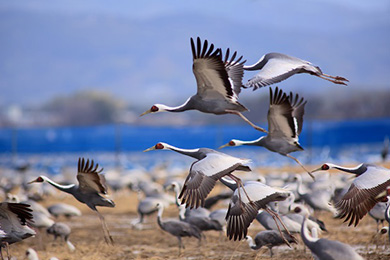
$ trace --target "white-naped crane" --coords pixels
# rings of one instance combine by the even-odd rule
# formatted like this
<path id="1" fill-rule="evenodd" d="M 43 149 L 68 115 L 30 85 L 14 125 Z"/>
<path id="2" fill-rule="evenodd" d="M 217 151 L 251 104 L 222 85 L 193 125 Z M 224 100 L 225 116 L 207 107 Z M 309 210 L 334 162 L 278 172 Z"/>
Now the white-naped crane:
<path id="1" fill-rule="evenodd" d="M 246 171 L 250 171 L 250 169 L 247 165 L 251 160 L 238 158 L 207 148 L 187 149 L 183 149 L 161 142 L 159 142 L 154 146 L 147 149 L 144 152 L 152 150 L 170 150 L 198 159 L 191 166 L 189 173 L 185 181 L 179 197 L 181 200 L 181 204 L 186 204 L 186 207 L 197 208 L 204 205 L 204 201 L 219 179 L 224 176 L 228 176 L 234 180 L 238 184 L 238 188 L 243 187 L 242 180 L 231 173 L 236 170 Z M 243 189 L 245 193 L 246 193 L 244 187 Z M 248 199 L 250 200 L 247 194 Z"/>
<path id="2" fill-rule="evenodd" d="M 387 206 L 389 203 L 389 197 L 388 197 L 381 202 L 379 202 L 368 212 L 369 216 L 373 218 L 376 222 L 377 226 L 376 230 L 378 233 L 379 229 L 379 223 L 382 223 L 382 227 L 385 219 L 385 213 Z"/>
<path id="3" fill-rule="evenodd" d="M 214 50 L 214 44 L 208 45 L 208 40 L 204 41 L 203 45 L 198 36 L 196 46 L 193 39 L 190 40 L 193 57 L 193 72 L 195 76 L 197 84 L 197 93 L 189 98 L 184 104 L 175 107 L 171 107 L 161 104 L 155 104 L 140 116 L 150 113 L 163 112 L 182 112 L 188 110 L 197 110 L 201 112 L 220 115 L 229 113 L 238 115 L 253 127 L 259 131 L 266 132 L 263 128 L 257 126 L 247 119 L 241 112 L 249 110 L 238 102 L 238 96 L 241 90 L 242 84 L 244 61 L 242 61 L 242 56 L 236 59 L 237 51 L 229 58 L 229 49 L 227 49 L 224 60 L 221 49 Z"/>
<path id="4" fill-rule="evenodd" d="M 227 235 L 230 240 L 240 240 L 246 237 L 249 226 L 256 217 L 260 209 L 263 209 L 271 215 L 275 222 L 280 233 L 282 232 L 277 221 L 279 221 L 287 232 L 289 232 L 277 213 L 268 208 L 267 204 L 271 202 L 284 200 L 290 195 L 289 191 L 279 188 L 274 188 L 260 182 L 254 181 L 248 181 L 244 183 L 244 187 L 250 199 L 249 201 L 247 196 L 240 196 L 240 190 L 236 188 L 229 204 L 226 217 L 227 225 Z M 221 180 L 224 184 L 230 182 L 225 178 Z M 285 244 L 289 245 L 287 239 Z"/>
<path id="5" fill-rule="evenodd" d="M 256 146 L 261 146 L 273 152 L 275 152 L 288 157 L 296 161 L 314 180 L 314 177 L 303 165 L 298 159 L 290 155 L 289 153 L 304 150 L 300 144 L 298 139 L 303 127 L 303 122 L 304 108 L 307 102 L 297 94 L 294 96 L 291 91 L 289 96 L 276 86 L 274 93 L 270 87 L 270 104 L 267 117 L 268 121 L 268 134 L 252 141 L 246 141 L 234 139 L 230 141 L 226 144 L 219 147 L 220 149 L 227 146 L 239 146 L 243 145 Z"/>
<path id="6" fill-rule="evenodd" d="M 107 188 L 104 175 L 101 173 L 104 168 L 98 169 L 99 165 L 95 165 L 93 160 L 89 161 L 89 159 L 79 158 L 78 163 L 78 167 L 77 178 L 79 185 L 72 184 L 66 185 L 61 185 L 42 175 L 29 183 L 39 182 L 37 183 L 47 182 L 56 188 L 72 195 L 80 202 L 86 204 L 90 208 L 97 213 L 101 222 L 104 234 L 105 241 L 109 244 L 113 244 L 113 240 L 111 236 L 106 222 L 103 215 L 97 210 L 96 206 L 109 207 L 115 207 L 115 203 L 110 199 L 104 196 L 107 194 Z"/>
<path id="7" fill-rule="evenodd" d="M 307 227 L 307 218 L 304 218 L 302 223 L 301 232 L 301 236 L 304 243 L 311 251 L 315 259 L 344 259 L 363 260 L 364 258 L 359 255 L 350 245 L 340 242 L 341 241 L 330 240 L 323 238 L 319 238 L 315 236 L 310 235 L 309 231 Z"/>
<path id="8" fill-rule="evenodd" d="M 266 246 L 270 251 L 270 255 L 271 259 L 273 257 L 273 253 L 272 248 L 278 246 L 285 244 L 285 240 L 286 240 L 290 243 L 297 243 L 296 239 L 288 234 L 284 232 L 282 233 L 283 237 L 281 235 L 278 231 L 272 230 L 265 230 L 258 232 L 254 238 L 254 239 L 250 236 L 248 235 L 244 238 L 246 239 L 248 243 L 250 248 L 254 250 L 257 250 L 264 246 Z"/>
<path id="9" fill-rule="evenodd" d="M 28 248 L 25 253 L 27 260 L 39 260 L 39 257 L 37 252 L 32 248 Z"/>
<path id="10" fill-rule="evenodd" d="M 259 88 L 280 82 L 296 74 L 303 73 L 307 73 L 321 78 L 332 82 L 336 84 L 347 85 L 348 80 L 346 78 L 338 76 L 333 76 L 323 73 L 320 68 L 307 61 L 281 53 L 268 53 L 261 57 L 259 61 L 252 65 L 248 66 L 243 66 L 244 70 L 251 71 L 259 70 L 260 71 L 245 84 L 246 87 L 251 87 L 255 90 Z"/>
<path id="11" fill-rule="evenodd" d="M 356 226 L 363 217 L 373 208 L 375 204 L 386 199 L 389 191 L 387 188 L 390 184 L 390 170 L 383 167 L 371 164 L 363 163 L 355 167 L 345 167 L 330 163 L 325 163 L 319 168 L 311 172 L 322 171 L 326 171 L 332 168 L 357 175 L 356 176 L 349 189 L 342 199 L 335 204 L 335 206 L 338 211 L 337 218 L 346 218 L 344 222 L 350 221 L 348 225 L 352 225 Z"/>
<path id="12" fill-rule="evenodd" d="M 75 216 L 80 216 L 82 215 L 81 211 L 77 208 L 71 205 L 64 203 L 56 203 L 48 207 L 48 212 L 49 210 L 50 214 L 57 218 L 58 217 L 62 215 L 68 218 Z"/>
<path id="13" fill-rule="evenodd" d="M 159 225 L 161 229 L 167 232 L 176 237 L 177 237 L 179 244 L 179 256 L 181 252 L 181 248 L 185 248 L 182 242 L 182 237 L 196 237 L 200 243 L 202 236 L 201 230 L 197 227 L 186 222 L 184 222 L 178 219 L 171 219 L 163 220 L 162 217 L 164 206 L 162 203 L 157 203 L 156 208 L 158 209 L 157 218 L 158 225 Z"/>
<path id="14" fill-rule="evenodd" d="M 33 218 L 32 211 L 30 205 L 19 203 L 1 202 L 0 205 L 0 253 L 1 259 L 3 259 L 2 248 L 5 247 L 7 251 L 8 259 L 9 258 L 8 245 L 18 242 L 35 235 L 36 233 L 30 226 L 33 222 Z"/>
<path id="15" fill-rule="evenodd" d="M 47 234 L 50 234 L 54 236 L 54 240 L 58 239 L 56 238 L 58 237 L 62 238 L 65 243 L 66 243 L 70 251 L 75 251 L 75 246 L 70 242 L 69 237 L 71 232 L 71 228 L 66 224 L 61 222 L 56 222 L 50 227 L 46 229 Z"/>

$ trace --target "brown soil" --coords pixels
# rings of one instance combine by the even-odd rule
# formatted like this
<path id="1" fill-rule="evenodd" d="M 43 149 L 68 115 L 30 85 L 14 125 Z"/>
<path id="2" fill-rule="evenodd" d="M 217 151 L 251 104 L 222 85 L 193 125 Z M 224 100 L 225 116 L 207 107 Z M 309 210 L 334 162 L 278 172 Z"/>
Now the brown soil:
<path id="1" fill-rule="evenodd" d="M 146 223 L 152 228 L 144 230 L 132 229 L 130 222 L 137 217 L 136 209 L 138 201 L 135 193 L 128 191 L 121 191 L 112 196 L 117 206 L 113 208 L 100 208 L 100 212 L 105 216 L 115 242 L 114 246 L 107 245 L 104 241 L 101 227 L 98 216 L 86 206 L 78 202 L 69 195 L 61 195 L 62 199 L 54 198 L 47 198 L 42 204 L 47 206 L 60 201 L 77 206 L 83 212 L 82 216 L 70 219 L 62 218 L 56 220 L 67 223 L 72 229 L 70 240 L 76 247 L 76 252 L 70 252 L 64 243 L 58 240 L 53 242 L 53 237 L 43 232 L 38 236 L 10 246 L 10 255 L 24 260 L 26 248 L 31 247 L 38 252 L 40 259 L 48 259 L 53 256 L 63 259 L 193 259 L 271 259 L 267 247 L 256 251 L 250 249 L 246 241 L 235 242 L 228 240 L 224 234 L 214 231 L 205 232 L 206 238 L 198 247 L 198 241 L 193 238 L 183 238 L 185 248 L 179 255 L 177 239 L 159 228 L 156 222 L 156 214 L 146 218 Z M 348 227 L 342 220 L 333 218 L 330 213 L 324 212 L 316 216 L 324 221 L 329 232 L 320 234 L 320 237 L 345 242 L 355 247 L 360 254 L 367 259 L 390 259 L 389 241 L 387 235 L 378 236 L 374 238 L 376 231 L 376 223 L 371 217 L 367 216 L 361 221 L 357 227 Z M 295 235 L 299 240 L 299 244 L 290 249 L 286 246 L 274 248 L 274 259 L 313 259 L 309 249 L 304 249 L 299 234 Z M 173 205 L 165 210 L 163 218 L 176 217 L 179 210 Z M 253 236 L 264 228 L 255 220 L 250 227 L 249 234 Z M 41 238 L 42 244 L 38 243 Z"/>

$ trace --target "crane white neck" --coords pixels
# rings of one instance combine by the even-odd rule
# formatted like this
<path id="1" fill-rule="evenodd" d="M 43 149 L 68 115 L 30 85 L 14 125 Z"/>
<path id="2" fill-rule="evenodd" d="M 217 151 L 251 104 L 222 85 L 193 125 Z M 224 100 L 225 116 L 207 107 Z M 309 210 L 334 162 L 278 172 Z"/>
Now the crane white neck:
<path id="1" fill-rule="evenodd" d="M 256 245 L 253 240 L 251 236 L 247 235 L 246 238 L 247 241 L 250 248 L 251 247 L 252 249 L 252 247 L 256 247 Z"/>
<path id="2" fill-rule="evenodd" d="M 330 163 L 326 163 L 329 167 L 330 168 L 334 168 L 342 171 L 351 173 L 359 175 L 363 173 L 365 171 L 364 166 L 362 169 L 363 163 L 358 165 L 355 167 L 345 167 L 338 165 Z"/>
<path id="3" fill-rule="evenodd" d="M 158 211 L 157 216 L 160 220 L 162 217 L 162 215 L 164 210 L 164 206 L 162 205 L 161 205 L 158 207 Z"/>
<path id="4" fill-rule="evenodd" d="M 318 238 L 312 237 L 309 232 L 307 225 L 307 219 L 305 216 L 301 227 L 301 232 L 302 238 L 304 241 L 306 245 L 314 243 L 320 239 Z"/>
<path id="5" fill-rule="evenodd" d="M 180 205 L 179 208 L 179 219 L 183 221 L 185 220 L 185 213 L 186 209 L 185 205 Z"/>
<path id="6" fill-rule="evenodd" d="M 59 189 L 65 192 L 69 192 L 69 190 L 75 186 L 75 184 L 63 185 L 59 184 L 55 182 L 49 178 L 45 176 L 40 176 L 43 180 L 50 184 L 58 189 Z"/>
<path id="7" fill-rule="evenodd" d="M 306 193 L 303 188 L 303 183 L 302 178 L 301 176 L 297 174 L 296 176 L 297 182 L 297 192 L 300 196 L 301 195 L 307 194 Z"/>
<path id="8" fill-rule="evenodd" d="M 193 108 L 189 108 L 188 106 L 190 99 L 189 97 L 184 104 L 178 106 L 172 107 L 162 104 L 155 104 L 156 108 L 157 106 L 159 110 L 156 112 L 181 112 L 192 109 Z"/>
<path id="9" fill-rule="evenodd" d="M 263 146 L 263 140 L 265 137 L 266 136 L 261 136 L 261 137 L 255 140 L 248 141 L 240 140 L 233 139 L 232 141 L 235 143 L 235 146 L 250 145 Z"/>
<path id="10" fill-rule="evenodd" d="M 166 149 L 171 150 L 185 155 L 193 157 L 197 159 L 201 159 L 198 155 L 199 148 L 195 149 L 184 149 L 173 146 L 165 143 L 160 143 L 163 144 L 165 150 Z"/>

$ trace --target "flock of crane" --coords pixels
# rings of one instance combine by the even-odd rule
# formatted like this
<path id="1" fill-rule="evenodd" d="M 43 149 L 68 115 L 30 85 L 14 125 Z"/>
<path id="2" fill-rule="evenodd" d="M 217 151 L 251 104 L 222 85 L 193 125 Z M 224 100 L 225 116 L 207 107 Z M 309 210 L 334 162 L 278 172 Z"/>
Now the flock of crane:
<path id="1" fill-rule="evenodd" d="M 310 171 L 296 158 L 290 155 L 290 152 L 303 151 L 298 139 L 303 127 L 304 109 L 307 101 L 297 94 L 287 93 L 277 87 L 269 89 L 270 99 L 268 114 L 268 131 L 249 121 L 242 113 L 248 109 L 237 101 L 241 88 L 251 88 L 256 89 L 282 81 L 297 73 L 308 73 L 337 84 L 346 85 L 347 79 L 322 73 L 320 68 L 300 59 L 279 53 L 270 53 L 265 55 L 254 65 L 246 67 L 242 56 L 237 59 L 237 51 L 230 56 L 229 48 L 224 56 L 221 49 L 215 49 L 213 44 L 209 45 L 207 39 L 203 43 L 198 37 L 196 43 L 191 37 L 191 46 L 193 57 L 193 71 L 197 84 L 197 93 L 189 98 L 183 105 L 172 107 L 160 104 L 155 104 L 141 115 L 165 111 L 172 112 L 182 112 L 188 110 L 197 110 L 205 113 L 222 114 L 236 114 L 256 129 L 267 134 L 253 141 L 232 140 L 221 147 L 247 145 L 262 146 L 271 151 L 293 159 L 312 177 L 312 186 L 318 183 L 313 174 L 318 171 L 327 171 L 333 168 L 357 176 L 348 188 L 344 190 L 333 207 L 327 199 L 319 198 L 321 194 L 321 187 L 313 188 L 313 194 L 307 196 L 301 191 L 302 175 L 297 175 L 292 183 L 298 185 L 295 193 L 286 186 L 275 186 L 269 181 L 252 180 L 244 181 L 237 177 L 236 171 L 251 172 L 250 159 L 236 157 L 208 148 L 185 149 L 161 142 L 144 151 L 169 150 L 195 158 L 183 183 L 173 181 L 169 187 L 176 192 L 175 203 L 180 210 L 180 218 L 168 220 L 162 218 L 163 211 L 167 204 L 161 197 L 156 198 L 152 196 L 140 201 L 138 209 L 141 219 L 134 224 L 142 224 L 144 217 L 157 211 L 157 222 L 160 228 L 178 238 L 180 250 L 183 246 L 181 237 L 194 237 L 201 241 L 205 230 L 223 230 L 226 225 L 226 236 L 231 240 L 239 240 L 246 239 L 252 249 L 258 249 L 263 246 L 270 248 L 272 257 L 272 247 L 283 244 L 298 243 L 294 233 L 300 233 L 303 241 L 315 257 L 322 259 L 362 259 L 349 244 L 317 237 L 319 232 L 326 229 L 324 223 L 310 215 L 307 204 L 313 209 L 332 210 L 336 216 L 356 226 L 367 213 L 380 215 L 374 219 L 390 221 L 390 207 L 384 204 L 390 194 L 390 170 L 377 165 L 363 163 L 353 168 L 326 163 L 317 169 Z M 77 175 L 78 185 L 72 184 L 62 185 L 42 175 L 29 183 L 47 182 L 61 191 L 71 194 L 80 202 L 85 204 L 97 214 L 101 222 L 105 240 L 109 245 L 114 243 L 104 216 L 97 211 L 97 206 L 108 207 L 115 207 L 115 203 L 107 197 L 107 183 L 100 167 L 91 160 L 79 157 Z M 31 227 L 34 223 L 33 211 L 28 203 L 4 201 L 0 205 L 0 234 L 1 248 L 20 241 L 37 234 Z M 202 210 L 225 198 L 231 198 L 227 209 L 220 209 L 214 212 L 203 214 Z M 259 233 L 253 238 L 248 235 L 248 228 L 256 218 L 267 230 Z M 218 181 L 224 184 L 231 192 L 210 197 L 209 195 Z M 68 237 L 70 232 L 65 226 L 53 226 L 48 231 L 57 236 Z M 260 71 L 244 85 L 242 82 L 244 71 Z M 298 196 L 305 204 L 295 203 Z M 294 216 L 289 218 L 285 216 L 289 212 L 293 212 Z"/>

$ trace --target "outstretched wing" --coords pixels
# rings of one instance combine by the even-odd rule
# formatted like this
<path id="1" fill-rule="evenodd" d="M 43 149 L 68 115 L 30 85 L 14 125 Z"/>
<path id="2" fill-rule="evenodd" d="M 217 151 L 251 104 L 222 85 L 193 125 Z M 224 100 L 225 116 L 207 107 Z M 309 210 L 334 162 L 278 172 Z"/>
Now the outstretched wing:
<path id="1" fill-rule="evenodd" d="M 212 98 L 224 98 L 234 100 L 236 100 L 239 92 L 237 92 L 239 79 L 242 78 L 243 71 L 239 72 L 242 68 L 243 64 L 238 62 L 241 58 L 236 61 L 232 60 L 226 66 L 222 59 L 222 54 L 220 49 L 214 50 L 214 45 L 212 44 L 208 48 L 208 42 L 206 39 L 202 45 L 200 38 L 198 36 L 196 47 L 193 39 L 191 37 L 191 47 L 193 55 L 193 70 L 197 83 L 197 94 L 205 99 Z M 233 90 L 233 84 L 236 84 L 237 86 Z M 229 73 L 232 78 L 232 82 L 229 78 Z M 228 54 L 226 58 L 227 60 Z"/>
<path id="2" fill-rule="evenodd" d="M 277 86 L 273 94 L 271 87 L 270 90 L 270 105 L 267 117 L 268 121 L 269 129 L 268 129 L 270 137 L 290 138 L 294 138 L 298 135 L 296 134 L 298 130 L 294 121 L 293 116 L 293 109 L 290 103 L 288 96 L 280 89 L 280 91 Z"/>
<path id="3" fill-rule="evenodd" d="M 0 211 L 4 210 L 8 210 L 14 214 L 19 218 L 21 224 L 23 225 L 30 224 L 34 223 L 33 218 L 31 206 L 27 204 L 23 203 L 16 203 L 2 202 L 4 203 L 0 203 Z M 1 216 L 1 211 L 0 214 Z"/>
<path id="4" fill-rule="evenodd" d="M 233 94 L 234 92 L 233 98 L 238 99 L 238 96 L 241 91 L 242 86 L 243 88 L 242 81 L 244 73 L 244 69 L 243 69 L 245 61 L 241 61 L 243 57 L 242 56 L 235 60 L 237 53 L 238 52 L 234 52 L 231 58 L 229 58 L 230 51 L 231 50 L 227 49 L 225 56 L 224 62 L 226 71 L 227 71 L 230 82 L 233 87 Z"/>
<path id="5" fill-rule="evenodd" d="M 79 183 L 79 187 L 80 191 L 88 193 L 91 192 L 96 192 L 100 193 L 107 194 L 107 190 L 106 181 L 104 175 L 100 174 L 103 170 L 103 167 L 98 171 L 99 164 L 94 165 L 94 160 L 89 161 L 88 158 L 86 162 L 83 158 L 79 158 L 78 164 L 78 168 L 77 179 Z"/>
<path id="6" fill-rule="evenodd" d="M 295 99 L 292 93 L 291 91 L 290 93 L 289 100 L 293 110 L 292 115 L 294 119 L 295 130 L 297 130 L 295 134 L 296 134 L 296 137 L 298 137 L 302 131 L 303 123 L 304 108 L 307 102 L 308 101 L 304 101 L 304 98 L 299 99 L 299 95 L 297 94 L 295 95 Z"/>
<path id="7" fill-rule="evenodd" d="M 310 62 L 302 60 L 298 58 L 283 54 L 279 53 L 268 53 L 261 58 L 258 62 L 253 65 L 249 66 L 244 66 L 244 70 L 261 70 L 244 85 L 247 87 L 253 87 L 253 90 L 269 85 L 280 82 L 290 77 L 295 74 L 305 72 L 316 74 L 321 74 L 321 70 L 317 67 L 312 65 Z"/>
<path id="8" fill-rule="evenodd" d="M 383 169 L 375 166 L 370 166 L 366 172 L 358 176 L 351 185 L 348 191 L 339 202 L 335 204 L 335 206 L 339 212 L 337 217 L 342 218 L 346 217 L 345 222 L 350 221 L 348 225 L 354 224 L 356 226 L 363 217 L 373 208 L 375 204 L 384 198 L 379 194 L 383 193 L 390 184 L 390 175 L 387 169 Z"/>
<path id="9" fill-rule="evenodd" d="M 250 168 L 242 164 L 248 163 L 249 160 L 237 158 L 220 153 L 213 153 L 208 155 L 203 159 L 192 164 L 189 174 L 186 179 L 179 197 L 182 203 L 191 208 L 195 207 L 196 208 L 204 204 L 204 201 L 207 196 L 214 187 L 217 180 L 227 174 L 232 172 L 237 169 L 249 171 Z"/>

